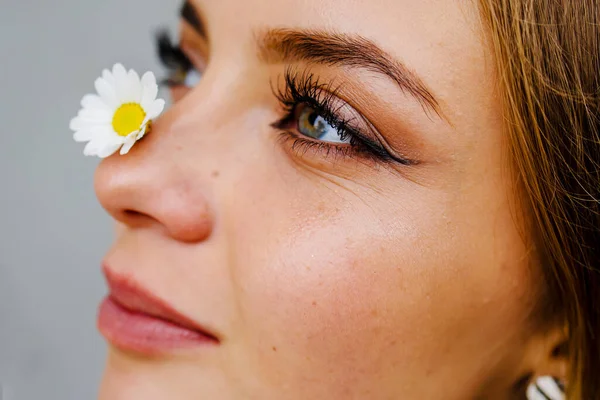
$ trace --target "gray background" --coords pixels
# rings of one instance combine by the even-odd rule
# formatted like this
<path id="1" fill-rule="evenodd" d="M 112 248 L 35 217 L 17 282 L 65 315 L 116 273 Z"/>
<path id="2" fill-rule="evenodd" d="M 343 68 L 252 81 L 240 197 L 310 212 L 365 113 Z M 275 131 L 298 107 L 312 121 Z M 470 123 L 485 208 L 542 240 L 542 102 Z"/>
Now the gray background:
<path id="1" fill-rule="evenodd" d="M 105 344 L 95 329 L 96 308 L 106 289 L 100 273 L 100 262 L 111 241 L 112 232 L 111 221 L 97 203 L 93 191 L 93 173 L 98 160 L 82 156 L 83 145 L 74 142 L 67 124 L 78 111 L 81 96 L 93 90 L 93 82 L 104 68 L 120 62 L 141 72 L 152 70 L 160 74 L 151 39 L 154 29 L 165 24 L 174 28 L 180 0 L 0 0 L 0 385 L 4 386 L 5 400 L 94 400 L 103 368 Z"/>

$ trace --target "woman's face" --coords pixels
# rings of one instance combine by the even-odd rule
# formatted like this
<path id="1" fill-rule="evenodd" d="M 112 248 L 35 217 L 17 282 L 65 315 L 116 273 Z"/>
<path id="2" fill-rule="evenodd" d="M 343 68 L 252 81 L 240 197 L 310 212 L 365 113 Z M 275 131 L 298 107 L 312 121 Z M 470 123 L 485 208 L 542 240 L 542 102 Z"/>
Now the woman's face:
<path id="1" fill-rule="evenodd" d="M 180 315 L 211 332 L 215 341 L 193 341 L 178 332 L 170 342 L 140 333 L 139 343 L 100 318 L 100 328 L 111 345 L 100 399 L 140 399 L 461 399 L 508 395 L 511 386 L 523 372 L 522 359 L 533 288 L 527 249 L 515 208 L 517 190 L 511 181 L 494 69 L 476 3 L 457 0 L 312 0 L 296 1 L 226 0 L 214 1 L 194 0 L 186 7 L 181 24 L 182 49 L 202 76 L 197 84 L 173 86 L 174 105 L 153 125 L 153 131 L 126 156 L 114 156 L 104 161 L 97 170 L 96 187 L 100 202 L 118 222 L 118 236 L 103 265 L 112 285 L 141 287 Z"/>

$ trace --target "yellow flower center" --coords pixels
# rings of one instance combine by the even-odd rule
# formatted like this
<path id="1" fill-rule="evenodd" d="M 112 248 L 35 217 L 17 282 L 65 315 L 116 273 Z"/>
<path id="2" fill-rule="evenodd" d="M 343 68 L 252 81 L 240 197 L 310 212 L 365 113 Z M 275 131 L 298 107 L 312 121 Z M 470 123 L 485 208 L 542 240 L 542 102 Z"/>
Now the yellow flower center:
<path id="1" fill-rule="evenodd" d="M 121 136 L 126 136 L 135 131 L 140 129 L 146 115 L 144 110 L 139 103 L 127 103 L 120 106 L 115 113 L 113 118 L 112 125 L 115 132 Z"/>

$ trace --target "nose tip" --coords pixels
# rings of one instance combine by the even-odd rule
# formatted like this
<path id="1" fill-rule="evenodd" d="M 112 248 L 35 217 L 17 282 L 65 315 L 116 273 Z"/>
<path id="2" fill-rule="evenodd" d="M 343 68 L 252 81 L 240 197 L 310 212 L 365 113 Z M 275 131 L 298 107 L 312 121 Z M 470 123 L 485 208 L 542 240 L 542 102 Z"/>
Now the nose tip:
<path id="1" fill-rule="evenodd" d="M 101 205 L 114 219 L 133 229 L 140 228 L 150 228 L 155 229 L 179 241 L 188 242 L 197 242 L 207 239 L 211 234 L 214 220 L 209 203 L 197 176 L 188 176 L 183 168 L 180 168 L 166 156 L 153 156 L 150 148 L 138 149 L 125 156 L 115 155 L 102 161 L 95 173 L 95 191 Z"/>

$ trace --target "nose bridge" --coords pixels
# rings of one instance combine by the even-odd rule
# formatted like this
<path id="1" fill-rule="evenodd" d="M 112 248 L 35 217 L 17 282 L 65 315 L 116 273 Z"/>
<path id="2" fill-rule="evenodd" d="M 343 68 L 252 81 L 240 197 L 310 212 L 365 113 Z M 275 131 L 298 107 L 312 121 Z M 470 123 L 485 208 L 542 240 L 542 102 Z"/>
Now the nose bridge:
<path id="1" fill-rule="evenodd" d="M 187 163 L 192 159 L 194 169 L 205 169 L 211 161 L 211 156 L 216 155 L 223 156 L 223 150 L 231 145 L 231 132 L 227 132 L 228 126 L 227 120 L 232 116 L 226 117 L 223 110 L 229 109 L 214 95 L 193 91 L 172 106 L 154 123 L 152 131 L 148 136 L 148 140 L 139 147 L 140 155 L 152 162 L 163 161 L 173 167 Z"/>
<path id="2" fill-rule="evenodd" d="M 132 226 L 151 223 L 163 226 L 170 235 L 184 241 L 195 241 L 203 239 L 210 233 L 214 219 L 214 173 L 228 163 L 226 158 L 232 156 L 228 151 L 232 143 L 232 132 L 226 132 L 232 125 L 226 121 L 225 112 L 219 112 L 215 97 L 208 102 L 199 98 L 200 93 L 192 93 L 172 106 L 158 119 L 153 123 L 151 131 L 124 156 L 115 155 L 103 161 L 97 169 L 95 180 L 96 193 L 101 204 L 115 219 Z"/>

